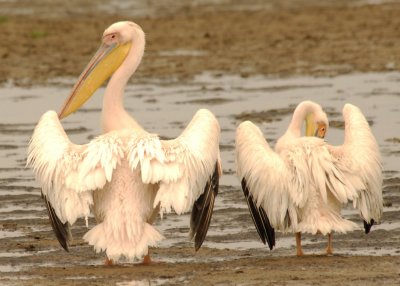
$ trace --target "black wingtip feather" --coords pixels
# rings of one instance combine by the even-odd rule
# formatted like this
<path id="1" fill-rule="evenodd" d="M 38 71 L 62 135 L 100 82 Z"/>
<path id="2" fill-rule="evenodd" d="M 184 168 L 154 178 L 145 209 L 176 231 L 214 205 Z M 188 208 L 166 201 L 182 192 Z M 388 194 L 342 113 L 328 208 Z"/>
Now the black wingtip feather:
<path id="1" fill-rule="evenodd" d="M 266 238 L 268 245 L 270 250 L 272 250 L 275 245 L 275 231 L 273 227 L 272 227 L 268 218 L 263 208 L 261 207 L 259 207 L 259 211 L 264 225 L 267 233 Z"/>
<path id="2" fill-rule="evenodd" d="M 370 231 L 375 222 L 372 218 L 371 220 L 368 224 L 368 222 L 364 220 L 364 224 L 365 234 L 368 234 Z"/>
<path id="3" fill-rule="evenodd" d="M 54 209 L 43 193 L 42 192 L 42 197 L 44 200 L 47 211 L 51 224 L 53 231 L 55 234 L 58 241 L 65 251 L 69 252 L 68 245 L 68 243 L 70 239 L 70 232 L 68 222 L 66 223 L 62 223 L 60 219 L 57 216 Z"/>
<path id="4" fill-rule="evenodd" d="M 247 187 L 245 178 L 243 178 L 241 182 L 243 192 L 246 198 L 250 213 L 255 226 L 260 238 L 264 244 L 268 244 L 269 249 L 272 250 L 275 245 L 275 231 L 271 224 L 267 215 L 262 207 L 257 207 L 257 206 L 252 195 L 249 191 Z"/>
<path id="5" fill-rule="evenodd" d="M 195 251 L 199 250 L 206 236 L 210 224 L 214 206 L 215 199 L 218 193 L 219 184 L 218 163 L 216 163 L 214 171 L 212 175 L 208 181 L 206 185 L 203 193 L 194 203 L 191 215 L 190 224 L 190 239 L 194 241 Z"/>

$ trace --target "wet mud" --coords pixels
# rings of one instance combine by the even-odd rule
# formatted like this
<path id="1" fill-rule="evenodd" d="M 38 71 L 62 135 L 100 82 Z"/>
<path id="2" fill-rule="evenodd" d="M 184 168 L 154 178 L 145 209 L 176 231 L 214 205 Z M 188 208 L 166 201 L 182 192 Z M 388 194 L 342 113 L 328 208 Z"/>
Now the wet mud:
<path id="1" fill-rule="evenodd" d="M 0 49 L 0 83 L 12 79 L 17 84 L 46 83 L 49 78 L 71 76 L 76 77 L 83 69 L 88 59 L 98 48 L 103 30 L 113 22 L 123 19 L 132 19 L 142 26 L 147 36 L 146 56 L 135 79 L 139 80 L 151 77 L 185 80 L 206 70 L 218 71 L 222 74 L 239 74 L 244 77 L 256 74 L 263 74 L 277 76 L 304 75 L 329 76 L 353 72 L 382 71 L 400 70 L 398 48 L 399 44 L 400 7 L 396 1 L 371 1 L 380 5 L 368 5 L 368 1 L 312 1 L 298 0 L 271 1 L 254 0 L 245 2 L 210 0 L 194 1 L 160 1 L 163 3 L 144 1 L 99 1 L 95 3 L 88 1 L 37 0 L 33 1 L 3 1 L 0 5 L 0 29 L 3 40 Z"/>
<path id="2" fill-rule="evenodd" d="M 165 1 L 150 6 L 146 0 L 132 3 L 99 1 L 95 7 L 92 1 L 9 1 L 0 3 L 0 29 L 4 38 L 0 47 L 0 207 L 0 285 L 321 285 L 398 285 L 400 278 L 400 167 L 399 113 L 400 109 L 398 34 L 400 5 L 395 1 L 383 1 L 369 6 L 365 1 L 253 1 L 244 4 L 239 1 L 181 1 Z M 202 248 L 196 253 L 192 242 L 188 241 L 189 215 L 168 215 L 154 223 L 167 239 L 151 251 L 155 263 L 149 266 L 122 262 L 112 267 L 103 266 L 104 254 L 96 254 L 81 238 L 87 230 L 83 220 L 72 226 L 73 240 L 68 253 L 61 249 L 52 232 L 37 184 L 31 171 L 25 168 L 27 144 L 38 119 L 46 110 L 59 108 L 80 72 L 99 45 L 100 36 L 105 27 L 121 18 L 134 20 L 142 26 L 147 35 L 147 50 L 141 66 L 126 91 L 126 106 L 130 113 L 148 130 L 166 139 L 178 136 L 198 108 L 209 108 L 217 117 L 222 128 L 221 147 L 223 174 L 208 235 Z M 235 127 L 244 120 L 251 120 L 259 126 L 272 146 L 286 128 L 292 111 L 299 102 L 307 99 L 319 102 L 327 112 L 331 124 L 326 140 L 332 144 L 341 144 L 343 137 L 342 107 L 348 101 L 360 107 L 370 122 L 382 152 L 384 172 L 384 216 L 381 224 L 374 226 L 370 234 L 365 235 L 362 230 L 362 221 L 350 205 L 345 208 L 342 215 L 360 225 L 360 230 L 345 234 L 334 234 L 334 256 L 323 255 L 327 239 L 321 236 L 303 235 L 305 257 L 295 257 L 295 240 L 292 234 L 277 233 L 277 247 L 271 252 L 261 243 L 251 220 L 235 171 L 234 147 Z M 100 133 L 101 95 L 95 95 L 79 112 L 62 122 L 72 141 L 79 144 L 85 143 Z M 89 219 L 89 227 L 94 226 L 94 218 Z"/>

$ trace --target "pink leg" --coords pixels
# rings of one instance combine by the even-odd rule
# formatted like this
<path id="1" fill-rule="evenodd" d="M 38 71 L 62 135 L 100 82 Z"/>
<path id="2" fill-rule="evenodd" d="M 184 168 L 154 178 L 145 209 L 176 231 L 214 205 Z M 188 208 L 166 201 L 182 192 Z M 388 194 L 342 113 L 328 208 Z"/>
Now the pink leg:
<path id="1" fill-rule="evenodd" d="M 333 255 L 332 242 L 332 235 L 333 237 L 332 233 L 329 233 L 328 236 L 328 244 L 326 250 L 327 255 Z"/>
<path id="2" fill-rule="evenodd" d="M 106 258 L 104 262 L 104 265 L 107 266 L 112 266 L 113 264 L 113 260 L 108 258 Z"/>
<path id="3" fill-rule="evenodd" d="M 150 250 L 149 250 L 147 255 L 145 257 L 144 255 L 143 261 L 143 265 L 149 265 L 151 262 L 150 254 Z"/>
<path id="4" fill-rule="evenodd" d="M 297 252 L 297 256 L 303 256 L 304 254 L 302 250 L 301 243 L 301 232 L 297 232 L 296 235 L 296 242 Z"/>

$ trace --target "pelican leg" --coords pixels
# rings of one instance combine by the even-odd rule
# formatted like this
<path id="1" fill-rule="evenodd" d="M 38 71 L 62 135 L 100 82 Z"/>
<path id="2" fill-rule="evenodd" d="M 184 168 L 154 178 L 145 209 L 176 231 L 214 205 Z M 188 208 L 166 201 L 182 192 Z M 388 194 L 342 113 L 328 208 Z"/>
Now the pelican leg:
<path id="1" fill-rule="evenodd" d="M 145 257 L 144 255 L 143 262 L 142 264 L 145 265 L 150 265 L 151 261 L 150 253 L 150 249 L 149 249 L 148 253 Z"/>
<path id="2" fill-rule="evenodd" d="M 302 250 L 301 243 L 301 232 L 297 232 L 296 235 L 296 242 L 297 252 L 297 256 L 303 256 L 304 254 Z"/>
<path id="3" fill-rule="evenodd" d="M 108 258 L 106 258 L 104 262 L 104 265 L 107 266 L 112 266 L 113 264 L 113 260 Z"/>
<path id="4" fill-rule="evenodd" d="M 333 255 L 332 242 L 332 235 L 333 237 L 332 233 L 329 233 L 328 236 L 328 244 L 326 250 L 326 254 L 329 255 Z"/>

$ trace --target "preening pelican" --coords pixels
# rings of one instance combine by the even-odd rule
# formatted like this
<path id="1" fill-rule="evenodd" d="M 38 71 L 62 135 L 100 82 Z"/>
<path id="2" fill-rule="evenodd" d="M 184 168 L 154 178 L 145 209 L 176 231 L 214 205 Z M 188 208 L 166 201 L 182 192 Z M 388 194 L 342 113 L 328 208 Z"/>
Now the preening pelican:
<path id="1" fill-rule="evenodd" d="M 158 213 L 168 213 L 173 210 L 178 214 L 186 212 L 193 206 L 190 222 L 190 238 L 194 240 L 196 251 L 201 247 L 209 227 L 221 172 L 219 148 L 220 127 L 215 117 L 210 111 L 203 109 L 198 111 L 180 136 L 172 140 L 160 140 L 157 135 L 146 132 L 124 109 L 123 98 L 125 85 L 140 63 L 144 53 L 145 43 L 145 35 L 141 28 L 133 22 L 118 22 L 106 29 L 103 35 L 102 44 L 79 78 L 58 116 L 55 111 L 49 111 L 42 115 L 35 129 L 28 148 L 27 166 L 31 166 L 40 185 L 53 229 L 62 247 L 67 251 L 70 240 L 69 226 L 79 218 L 87 218 L 92 211 L 98 223 L 84 235 L 84 240 L 94 247 L 97 252 L 105 251 L 108 263 L 123 257 L 131 261 L 143 258 L 145 263 L 150 262 L 149 247 L 155 246 L 164 237 L 151 225 Z M 59 120 L 76 111 L 111 75 L 103 98 L 102 125 L 104 133 L 86 145 L 76 145 L 69 140 Z"/>
<path id="2" fill-rule="evenodd" d="M 332 254 L 332 232 L 344 233 L 356 229 L 356 224 L 341 217 L 340 211 L 343 205 L 351 201 L 364 221 L 365 233 L 369 232 L 372 225 L 381 219 L 383 206 L 382 191 L 382 173 L 380 151 L 367 121 L 358 107 L 347 103 L 342 110 L 345 123 L 345 134 L 344 143 L 339 146 L 332 146 L 323 141 L 328 125 L 328 119 L 319 105 L 310 101 L 306 101 L 299 104 L 295 110 L 287 131 L 277 142 L 273 152 L 259 128 L 249 121 L 243 122 L 238 126 L 236 134 L 236 152 L 237 172 L 254 222 L 261 239 L 272 249 L 275 244 L 274 228 L 284 231 L 296 232 L 297 256 L 303 255 L 301 244 L 301 233 L 322 234 L 328 236 L 327 254 Z M 301 136 L 301 127 L 304 120 L 306 121 L 306 136 Z"/>

